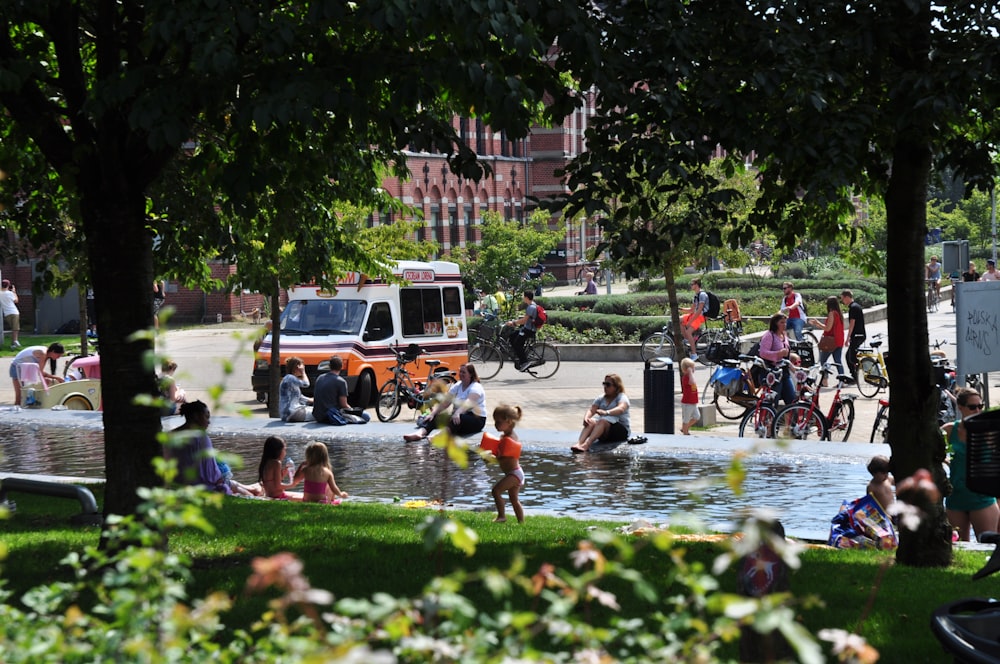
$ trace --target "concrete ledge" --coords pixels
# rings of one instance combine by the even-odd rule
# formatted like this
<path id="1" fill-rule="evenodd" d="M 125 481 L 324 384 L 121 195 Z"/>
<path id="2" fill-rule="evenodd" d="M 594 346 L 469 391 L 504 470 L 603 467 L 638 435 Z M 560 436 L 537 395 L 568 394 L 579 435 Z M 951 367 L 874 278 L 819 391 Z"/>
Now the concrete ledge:
<path id="1" fill-rule="evenodd" d="M 714 404 L 698 404 L 699 414 L 699 419 L 696 426 L 705 427 L 709 427 L 717 424 L 717 411 Z"/>

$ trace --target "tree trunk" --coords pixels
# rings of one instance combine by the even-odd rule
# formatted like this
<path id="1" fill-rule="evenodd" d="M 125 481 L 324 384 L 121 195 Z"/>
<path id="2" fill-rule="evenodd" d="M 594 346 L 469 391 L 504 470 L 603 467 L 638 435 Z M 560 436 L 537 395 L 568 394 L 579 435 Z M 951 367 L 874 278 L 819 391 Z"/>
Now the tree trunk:
<path id="1" fill-rule="evenodd" d="M 676 282 L 672 265 L 668 264 L 664 266 L 665 285 L 668 297 L 668 312 L 671 322 L 676 351 L 676 356 L 673 361 L 678 362 L 685 357 L 687 357 L 683 347 L 684 341 L 680 326 L 679 304 L 677 299 Z"/>
<path id="2" fill-rule="evenodd" d="M 152 237 L 144 222 L 144 199 L 141 187 L 130 185 L 127 171 L 120 169 L 101 180 L 102 186 L 81 186 L 81 210 L 93 283 L 97 297 L 95 305 L 102 340 L 101 357 L 102 395 L 107 479 L 104 514 L 133 514 L 140 503 L 136 488 L 155 486 L 162 483 L 153 468 L 153 459 L 163 453 L 157 437 L 162 428 L 158 409 L 135 404 L 136 394 L 156 394 L 154 364 L 145 358 L 154 349 L 150 338 L 133 338 L 134 333 L 152 330 Z"/>
<path id="3" fill-rule="evenodd" d="M 944 441 L 937 425 L 938 397 L 930 365 L 924 291 L 924 240 L 926 232 L 926 194 L 931 161 L 931 151 L 929 142 L 902 138 L 894 150 L 892 169 L 886 196 L 887 231 L 892 243 L 887 265 L 888 325 L 891 344 L 891 378 L 889 440 L 892 451 L 892 467 L 897 485 L 920 468 L 929 470 L 943 495 L 949 485 L 942 464 L 945 454 Z M 897 560 L 901 563 L 916 566 L 946 566 L 951 562 L 952 548 L 949 527 L 941 499 L 921 504 L 926 513 L 917 532 L 901 529 Z"/>
<path id="4" fill-rule="evenodd" d="M 280 356 L 280 287 L 276 278 L 271 296 L 271 317 L 272 325 L 271 334 L 272 338 L 269 365 L 269 386 L 268 413 L 270 418 L 280 418 L 280 383 L 282 378 Z"/>

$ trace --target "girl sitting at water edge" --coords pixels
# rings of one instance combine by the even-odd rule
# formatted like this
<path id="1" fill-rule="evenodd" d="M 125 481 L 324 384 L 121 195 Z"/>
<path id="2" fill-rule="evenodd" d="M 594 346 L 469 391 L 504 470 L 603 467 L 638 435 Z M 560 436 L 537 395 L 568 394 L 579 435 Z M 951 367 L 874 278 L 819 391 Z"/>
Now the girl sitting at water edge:
<path id="1" fill-rule="evenodd" d="M 295 475 L 296 482 L 300 479 L 304 479 L 304 490 L 302 500 L 306 502 L 317 502 L 336 505 L 340 504 L 342 498 L 347 498 L 348 494 L 338 487 L 330 464 L 328 450 L 325 444 L 320 442 L 315 442 L 308 445 L 306 449 L 306 461 L 297 471 Z"/>
<path id="2" fill-rule="evenodd" d="M 301 480 L 298 474 L 287 483 L 284 482 L 285 474 L 283 468 L 283 464 L 286 454 L 286 443 L 281 437 L 271 436 L 266 439 L 259 468 L 259 481 L 264 490 L 264 495 L 268 498 L 282 500 L 291 500 L 302 501 L 302 493 L 289 493 L 284 489 L 293 487 Z"/>

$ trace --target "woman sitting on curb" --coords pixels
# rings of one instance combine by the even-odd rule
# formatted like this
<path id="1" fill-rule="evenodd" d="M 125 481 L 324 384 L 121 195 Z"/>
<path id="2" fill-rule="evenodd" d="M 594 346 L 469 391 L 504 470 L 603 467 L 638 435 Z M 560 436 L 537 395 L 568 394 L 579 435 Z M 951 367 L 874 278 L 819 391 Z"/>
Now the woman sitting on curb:
<path id="1" fill-rule="evenodd" d="M 592 444 L 599 441 L 608 442 L 626 441 L 630 436 L 629 400 L 625 392 L 621 377 L 617 374 L 610 374 L 605 376 L 603 383 L 603 395 L 595 399 L 588 409 L 583 421 L 584 426 L 577 443 L 570 449 L 575 453 L 586 452 Z"/>

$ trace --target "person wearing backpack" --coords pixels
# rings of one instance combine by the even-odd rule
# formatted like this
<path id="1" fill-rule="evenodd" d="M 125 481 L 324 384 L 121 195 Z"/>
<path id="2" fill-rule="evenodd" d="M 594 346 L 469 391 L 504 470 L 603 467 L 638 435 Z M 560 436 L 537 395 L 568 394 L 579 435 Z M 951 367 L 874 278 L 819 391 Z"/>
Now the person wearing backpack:
<path id="1" fill-rule="evenodd" d="M 526 306 L 525 313 L 521 318 L 507 322 L 506 326 L 520 326 L 518 333 L 512 337 L 511 344 L 517 357 L 515 368 L 522 372 L 529 368 L 526 356 L 526 347 L 530 340 L 534 340 L 537 330 L 547 321 L 547 315 L 542 307 L 534 303 L 535 291 L 526 289 L 523 293 L 523 302 Z"/>
<path id="2" fill-rule="evenodd" d="M 805 306 L 801 294 L 794 292 L 792 283 L 787 281 L 782 284 L 783 296 L 782 302 L 779 312 L 787 317 L 787 328 L 794 333 L 796 341 L 802 341 L 804 328 L 807 316 Z"/>
<path id="3" fill-rule="evenodd" d="M 690 359 L 694 360 L 698 359 L 694 337 L 694 333 L 705 323 L 705 313 L 708 307 L 709 301 L 708 293 L 701 288 L 701 281 L 698 277 L 691 281 L 691 287 L 694 293 L 691 307 L 687 309 L 681 320 L 681 332 L 690 350 Z"/>

